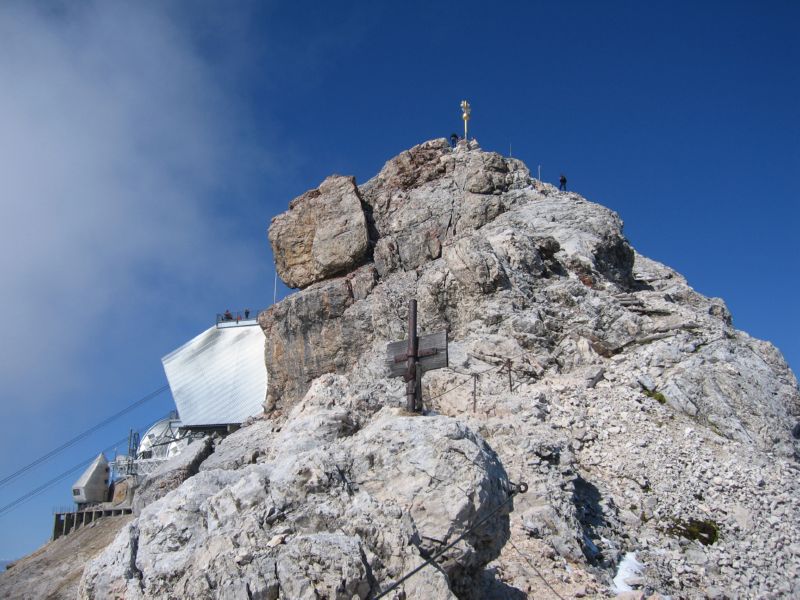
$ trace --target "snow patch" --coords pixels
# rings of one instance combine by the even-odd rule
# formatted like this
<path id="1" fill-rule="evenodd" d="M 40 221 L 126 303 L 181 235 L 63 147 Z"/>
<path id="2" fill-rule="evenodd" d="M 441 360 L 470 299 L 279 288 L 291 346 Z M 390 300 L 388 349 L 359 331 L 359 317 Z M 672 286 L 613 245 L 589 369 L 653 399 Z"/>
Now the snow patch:
<path id="1" fill-rule="evenodd" d="M 632 587 L 625 582 L 626 579 L 640 576 L 645 565 L 638 561 L 634 552 L 628 552 L 619 564 L 617 573 L 613 580 L 613 586 L 612 590 L 615 594 L 627 591 L 632 591 Z"/>

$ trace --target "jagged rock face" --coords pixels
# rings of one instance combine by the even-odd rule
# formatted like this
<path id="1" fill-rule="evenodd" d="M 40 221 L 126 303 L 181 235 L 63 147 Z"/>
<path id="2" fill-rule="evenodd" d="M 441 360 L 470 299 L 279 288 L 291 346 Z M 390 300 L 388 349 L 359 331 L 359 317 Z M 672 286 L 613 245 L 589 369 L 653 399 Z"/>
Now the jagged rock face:
<path id="1" fill-rule="evenodd" d="M 387 400 L 379 395 L 370 399 L 349 396 L 345 380 L 329 375 L 318 380 L 279 431 L 265 437 L 263 428 L 249 426 L 228 437 L 218 449 L 223 456 L 251 456 L 254 445 L 264 449 L 253 462 L 226 469 L 205 468 L 176 490 L 144 508 L 140 515 L 86 571 L 80 586 L 80 598 L 136 597 L 301 598 L 368 598 L 421 562 L 419 552 L 432 552 L 454 540 L 507 500 L 508 479 L 496 456 L 480 438 L 457 421 L 447 417 L 402 416 L 396 409 L 375 410 Z M 440 560 L 441 570 L 427 569 L 405 587 L 408 597 L 453 598 L 447 583 L 467 590 L 482 567 L 498 555 L 508 536 L 508 505 L 478 530 L 470 534 Z"/>
<path id="2" fill-rule="evenodd" d="M 81 597 L 154 597 L 353 598 L 384 589 L 433 549 L 467 529 L 504 498 L 508 477 L 529 483 L 530 492 L 515 497 L 510 522 L 495 519 L 441 560 L 441 570 L 428 567 L 406 582 L 396 597 L 484 599 L 552 597 L 542 578 L 563 597 L 608 598 L 619 562 L 632 551 L 644 565 L 642 575 L 618 582 L 636 599 L 657 592 L 676 598 L 800 597 L 800 397 L 796 379 L 775 347 L 735 329 L 723 301 L 697 294 L 677 272 L 633 252 L 624 238 L 620 218 L 610 210 L 531 179 L 523 163 L 480 151 L 473 142 L 451 149 L 441 140 L 423 144 L 389 161 L 379 175 L 357 189 L 372 247 L 336 277 L 316 281 L 258 316 L 267 335 L 268 415 L 221 441 L 192 478 L 147 508 L 83 574 Z M 421 334 L 448 329 L 450 367 L 426 373 L 422 387 L 427 416 L 403 417 L 404 382 L 386 377 L 385 343 L 405 338 L 408 299 L 417 298 Z M 311 240 L 315 225 L 296 237 Z"/>
<path id="3" fill-rule="evenodd" d="M 514 287 L 506 271 L 525 269 L 526 277 L 546 277 L 569 268 L 585 277 L 629 282 L 634 255 L 621 233 L 622 222 L 611 210 L 573 197 L 551 197 L 549 188 L 533 183 L 522 162 L 461 144 L 454 152 L 443 139 L 419 145 L 387 162 L 381 173 L 360 188 L 375 245 L 374 261 L 341 278 L 325 280 L 285 299 L 259 315 L 267 337 L 266 360 L 270 378 L 267 406 L 270 410 L 297 402 L 313 379 L 326 372 L 346 372 L 372 343 L 403 335 L 404 328 L 397 317 L 405 314 L 405 301 L 417 293 L 423 319 L 434 319 L 457 335 L 489 293 L 510 297 Z"/>
<path id="4" fill-rule="evenodd" d="M 451 150 L 442 139 L 420 145 L 389 161 L 378 176 L 359 187 L 374 248 L 372 260 L 345 275 L 316 283 L 259 315 L 267 337 L 266 360 L 271 380 L 267 406 L 275 417 L 290 409 L 322 372 L 346 373 L 352 393 L 385 387 L 402 404 L 402 380 L 387 380 L 382 360 L 386 342 L 405 338 L 407 299 L 417 298 L 421 334 L 447 328 L 450 334 L 451 369 L 427 373 L 423 383 L 425 405 L 471 424 L 495 448 L 509 472 L 529 481 L 532 491 L 518 500 L 511 533 L 518 546 L 535 554 L 539 568 L 563 583 L 562 594 L 603 594 L 623 553 L 636 549 L 648 567 L 636 587 L 682 596 L 800 594 L 800 507 L 797 468 L 800 446 L 792 434 L 800 416 L 798 382 L 775 347 L 735 329 L 723 301 L 697 294 L 677 272 L 635 253 L 625 241 L 620 218 L 608 209 L 531 179 L 522 163 L 463 144 Z M 482 591 L 486 598 L 503 597 L 497 579 L 524 591 L 539 585 L 516 552 L 505 547 Z M 676 534 L 691 519 L 718 524 L 722 542 L 707 547 Z M 585 565 L 564 582 L 558 560 Z M 498 368 L 511 359 L 513 389 Z"/>
<path id="5" fill-rule="evenodd" d="M 368 250 L 368 242 L 366 222 L 358 190 L 353 177 L 330 176 L 317 189 L 307 192 L 290 203 L 288 211 L 272 219 L 268 234 L 273 251 L 279 276 L 289 287 L 302 288 L 348 269 L 360 261 Z"/>
<path id="6" fill-rule="evenodd" d="M 141 485 L 135 491 L 132 508 L 134 513 L 138 515 L 143 507 L 148 505 L 175 489 L 185 480 L 197 473 L 199 466 L 212 452 L 212 441 L 210 437 L 206 437 L 199 440 L 195 440 L 191 443 L 178 455 L 167 461 L 142 481 Z"/>
<path id="7" fill-rule="evenodd" d="M 517 195 L 507 193 L 530 184 L 529 172 L 520 161 L 504 158 L 498 154 L 470 151 L 466 142 L 454 153 L 445 140 L 435 140 L 416 147 L 389 161 L 378 175 L 360 188 L 367 207 L 373 241 L 375 245 L 374 260 L 377 271 L 382 276 L 396 269 L 410 270 L 441 256 L 442 246 L 461 232 L 477 229 L 507 210 L 515 202 Z"/>

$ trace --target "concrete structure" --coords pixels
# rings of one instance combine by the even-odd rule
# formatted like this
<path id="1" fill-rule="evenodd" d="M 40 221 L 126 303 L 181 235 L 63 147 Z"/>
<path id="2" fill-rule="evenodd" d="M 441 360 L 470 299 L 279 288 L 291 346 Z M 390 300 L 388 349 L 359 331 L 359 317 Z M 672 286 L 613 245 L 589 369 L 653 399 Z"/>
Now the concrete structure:
<path id="1" fill-rule="evenodd" d="M 109 482 L 109 463 L 101 452 L 92 463 L 72 486 L 72 491 L 73 501 L 79 505 L 94 503 L 104 502 L 107 498 Z"/>
<path id="2" fill-rule="evenodd" d="M 127 477 L 118 480 L 109 485 L 110 467 L 102 452 L 92 463 L 73 486 L 73 498 L 77 505 L 77 509 L 73 511 L 63 511 L 54 513 L 54 519 L 52 539 L 54 540 L 96 520 L 103 517 L 130 514 L 132 510 L 132 500 L 137 484 L 137 477 Z"/>
<path id="3" fill-rule="evenodd" d="M 130 507 L 118 508 L 116 509 L 100 507 L 79 511 L 55 513 L 52 540 L 55 540 L 97 520 L 103 517 L 131 514 L 132 510 Z"/>

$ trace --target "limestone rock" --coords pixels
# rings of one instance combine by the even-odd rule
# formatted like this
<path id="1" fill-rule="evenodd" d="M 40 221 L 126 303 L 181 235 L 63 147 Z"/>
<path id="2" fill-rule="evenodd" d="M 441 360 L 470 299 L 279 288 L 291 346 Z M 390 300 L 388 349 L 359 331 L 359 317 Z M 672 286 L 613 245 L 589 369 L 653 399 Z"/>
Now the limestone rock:
<path id="1" fill-rule="evenodd" d="M 52 600 L 73 600 L 76 596 L 79 581 L 86 565 L 116 543 L 114 539 L 120 539 L 119 545 L 127 547 L 123 535 L 118 536 L 118 532 L 124 532 L 132 517 L 127 515 L 105 517 L 94 522 L 54 541 L 49 542 L 32 554 L 16 561 L 10 568 L 0 573 L 0 598 L 20 600 L 38 600 L 45 598 Z"/>
<path id="2" fill-rule="evenodd" d="M 487 318 L 479 297 L 485 293 L 500 301 L 498 313 L 505 313 L 516 300 L 512 287 L 530 296 L 539 281 L 573 272 L 571 276 L 625 283 L 632 279 L 633 253 L 621 233 L 622 222 L 613 212 L 572 195 L 559 195 L 533 185 L 528 170 L 520 161 L 481 151 L 475 144 L 451 149 L 444 139 L 423 143 L 387 162 L 379 174 L 359 188 L 367 213 L 374 250 L 374 264 L 362 266 L 348 275 L 316 283 L 297 294 L 293 294 L 260 315 L 260 323 L 267 337 L 266 359 L 270 380 L 266 408 L 271 411 L 296 402 L 307 390 L 312 380 L 325 373 L 345 373 L 373 344 L 377 353 L 389 339 L 401 339 L 405 328 L 395 317 L 405 314 L 407 298 L 435 293 L 436 299 L 422 319 L 432 327 L 447 327 L 454 332 L 463 330 L 474 317 Z"/>
<path id="3" fill-rule="evenodd" d="M 321 183 L 318 189 L 307 192 L 290 203 L 288 211 L 272 219 L 269 234 L 279 276 L 290 287 L 304 287 L 341 272 L 357 264 L 364 256 L 368 248 L 368 240 L 365 215 L 362 209 L 360 196 L 353 177 L 331 176 Z"/>
<path id="4" fill-rule="evenodd" d="M 376 243 L 375 264 L 381 276 L 399 268 L 412 269 L 440 256 L 443 244 L 460 232 L 475 230 L 494 219 L 516 201 L 516 195 L 508 193 L 530 183 L 529 172 L 520 161 L 505 158 L 498 154 L 480 152 L 476 146 L 461 146 L 454 152 L 443 138 L 416 146 L 388 162 L 377 176 L 360 187 L 364 201 L 368 205 L 372 239 Z"/>
<path id="5" fill-rule="evenodd" d="M 200 464 L 199 471 L 205 471 L 215 469 L 231 470 L 240 468 L 245 465 L 255 463 L 267 452 L 276 427 L 275 423 L 267 419 L 257 419 L 245 427 L 239 429 L 226 437 L 215 446 L 213 454 Z"/>
<path id="6" fill-rule="evenodd" d="M 443 139 L 421 144 L 387 162 L 379 174 L 358 188 L 373 252 L 276 304 L 258 318 L 267 335 L 268 417 L 230 435 L 183 485 L 148 506 L 107 552 L 87 568 L 81 587 L 86 598 L 122 590 L 129 597 L 206 597 L 361 596 L 386 587 L 504 498 L 505 473 L 528 483 L 529 492 L 515 497 L 510 521 L 496 520 L 440 560 L 440 570 L 428 567 L 403 585 L 406 598 L 538 598 L 543 578 L 563 597 L 605 597 L 626 555 L 634 551 L 644 567 L 634 583 L 643 597 L 800 597 L 800 467 L 800 394 L 796 379 L 777 349 L 736 329 L 724 301 L 697 293 L 675 270 L 635 253 L 623 236 L 621 219 L 613 211 L 531 178 L 524 164 L 463 142 L 451 150 Z M 448 329 L 450 368 L 425 373 L 422 397 L 429 416 L 404 415 L 404 381 L 387 377 L 383 358 L 387 342 L 405 338 L 408 299 L 418 298 L 420 334 Z M 346 574 L 334 582 L 331 570 Z"/>
<path id="7" fill-rule="evenodd" d="M 133 502 L 133 510 L 135 514 L 139 514 L 143 507 L 158 499 L 177 487 L 188 478 L 197 473 L 199 466 L 212 453 L 212 440 L 208 436 L 200 440 L 196 440 L 191 443 L 178 455 L 166 462 L 157 469 L 146 476 L 136 490 Z"/>
<path id="8" fill-rule="evenodd" d="M 380 409 L 353 399 L 332 407 L 329 389 L 345 390 L 347 381 L 332 375 L 317 381 L 301 404 L 296 405 L 279 436 L 270 437 L 264 461 L 225 470 L 207 468 L 159 500 L 143 508 L 139 518 L 87 569 L 79 591 L 82 598 L 103 598 L 132 591 L 147 598 L 234 596 L 239 593 L 268 598 L 368 598 L 423 561 L 421 556 L 435 551 L 465 532 L 467 536 L 439 560 L 440 570 L 426 569 L 405 586 L 406 592 L 432 598 L 453 598 L 449 589 L 468 590 L 484 565 L 498 555 L 508 536 L 508 479 L 494 452 L 474 433 L 452 418 L 437 416 L 404 416 L 396 409 Z M 497 508 L 502 509 L 476 530 L 468 531 Z"/>

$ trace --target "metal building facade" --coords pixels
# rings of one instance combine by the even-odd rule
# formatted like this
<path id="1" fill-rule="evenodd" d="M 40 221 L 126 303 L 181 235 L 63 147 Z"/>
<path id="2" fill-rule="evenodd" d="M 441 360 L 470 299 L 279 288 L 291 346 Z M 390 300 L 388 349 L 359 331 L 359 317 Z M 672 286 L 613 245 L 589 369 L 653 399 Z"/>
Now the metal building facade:
<path id="1" fill-rule="evenodd" d="M 262 412 L 267 388 L 267 376 L 264 359 L 264 348 L 265 336 L 259 326 L 241 326 L 224 328 L 212 327 L 163 358 L 162 362 L 183 427 L 237 424 Z"/>

